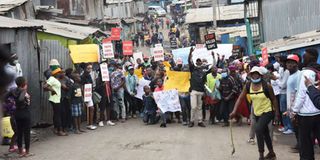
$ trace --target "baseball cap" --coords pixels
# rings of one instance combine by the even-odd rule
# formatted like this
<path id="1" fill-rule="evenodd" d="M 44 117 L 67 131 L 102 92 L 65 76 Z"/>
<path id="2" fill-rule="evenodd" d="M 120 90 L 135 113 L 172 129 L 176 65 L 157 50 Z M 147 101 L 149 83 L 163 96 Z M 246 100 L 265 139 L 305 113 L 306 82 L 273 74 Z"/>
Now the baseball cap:
<path id="1" fill-rule="evenodd" d="M 298 64 L 299 62 L 299 57 L 296 55 L 290 54 L 292 55 L 288 55 L 287 58 L 287 60 L 292 60 L 297 62 Z"/>
<path id="2" fill-rule="evenodd" d="M 263 70 L 262 72 L 261 67 L 254 66 L 251 70 L 250 73 L 258 72 L 260 75 L 263 75 Z"/>
<path id="3" fill-rule="evenodd" d="M 128 69 L 129 70 L 134 69 L 133 66 L 129 66 Z"/>

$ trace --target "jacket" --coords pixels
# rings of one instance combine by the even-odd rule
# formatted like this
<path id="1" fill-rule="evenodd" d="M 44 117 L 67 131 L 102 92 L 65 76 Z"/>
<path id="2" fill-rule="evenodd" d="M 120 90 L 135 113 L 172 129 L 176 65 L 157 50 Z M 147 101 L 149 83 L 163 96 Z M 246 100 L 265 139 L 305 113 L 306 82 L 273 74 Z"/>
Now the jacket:
<path id="1" fill-rule="evenodd" d="M 320 90 L 318 90 L 315 86 L 311 85 L 313 86 L 310 86 L 307 88 L 308 92 L 307 92 L 309 96 L 309 97 L 314 105 L 315 105 L 316 108 L 320 110 Z"/>

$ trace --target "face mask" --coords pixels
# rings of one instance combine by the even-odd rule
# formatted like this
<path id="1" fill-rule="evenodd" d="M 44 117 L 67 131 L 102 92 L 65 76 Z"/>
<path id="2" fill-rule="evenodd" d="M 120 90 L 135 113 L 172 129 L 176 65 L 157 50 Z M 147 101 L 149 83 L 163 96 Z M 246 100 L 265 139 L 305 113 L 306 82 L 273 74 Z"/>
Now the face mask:
<path id="1" fill-rule="evenodd" d="M 228 75 L 228 73 L 224 72 L 225 73 L 221 73 L 222 78 L 226 78 Z"/>
<path id="2" fill-rule="evenodd" d="M 251 78 L 252 83 L 259 83 L 261 80 L 261 78 L 255 79 L 253 79 Z"/>

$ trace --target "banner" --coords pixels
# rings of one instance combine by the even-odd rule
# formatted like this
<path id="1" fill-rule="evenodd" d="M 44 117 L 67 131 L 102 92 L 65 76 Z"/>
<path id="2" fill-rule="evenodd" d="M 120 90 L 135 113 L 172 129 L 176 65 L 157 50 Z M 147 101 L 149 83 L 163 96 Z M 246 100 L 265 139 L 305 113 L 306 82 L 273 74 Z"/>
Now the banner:
<path id="1" fill-rule="evenodd" d="M 114 40 L 120 40 L 121 30 L 121 28 L 111 28 L 111 39 Z"/>
<path id="2" fill-rule="evenodd" d="M 92 101 L 92 84 L 85 84 L 84 87 L 84 102 L 88 102 Z"/>
<path id="3" fill-rule="evenodd" d="M 108 68 L 108 67 L 107 63 L 103 63 L 101 64 L 100 65 L 101 73 L 102 77 L 102 81 L 106 82 L 104 81 L 110 81 L 109 73 Z"/>
<path id="4" fill-rule="evenodd" d="M 210 33 L 212 34 L 208 34 L 204 36 L 205 38 L 205 43 L 208 51 L 209 50 L 210 50 L 218 48 L 217 44 L 216 39 L 215 33 Z"/>
<path id="5" fill-rule="evenodd" d="M 69 45 L 70 55 L 71 58 L 74 64 L 79 63 L 89 63 L 98 62 L 99 58 L 99 46 L 95 44 L 83 44 L 81 45 Z"/>
<path id="6" fill-rule="evenodd" d="M 114 54 L 113 45 L 112 43 L 104 43 L 102 44 L 103 50 L 103 58 L 114 58 Z"/>
<path id="7" fill-rule="evenodd" d="M 262 61 L 262 66 L 265 66 L 269 63 L 268 58 L 267 48 L 262 48 L 261 52 L 262 50 L 262 57 L 263 63 Z"/>
<path id="8" fill-rule="evenodd" d="M 153 92 L 153 95 L 157 105 L 161 110 L 163 113 L 168 112 L 174 112 L 181 111 L 181 107 L 179 99 L 178 91 L 176 90 L 167 90 L 165 91 Z"/>
<path id="9" fill-rule="evenodd" d="M 164 83 L 164 88 L 165 90 L 176 89 L 180 92 L 189 92 L 190 84 L 190 76 L 191 76 L 190 72 L 185 72 L 171 71 L 167 71 L 167 79 Z"/>
<path id="10" fill-rule="evenodd" d="M 138 85 L 136 89 L 137 91 L 137 95 L 136 93 L 135 97 L 141 99 L 142 101 L 142 97 L 144 94 L 144 89 L 143 91 L 144 86 L 146 86 L 147 85 L 148 87 L 151 81 L 146 80 L 144 79 L 140 79 L 138 83 Z"/>
<path id="11" fill-rule="evenodd" d="M 191 47 L 187 47 L 185 48 L 181 48 L 173 50 L 172 51 L 173 57 L 175 61 L 179 58 L 181 58 L 183 60 L 183 64 L 188 64 L 188 58 L 190 50 Z"/>
<path id="12" fill-rule="evenodd" d="M 161 61 L 159 60 L 163 61 L 164 59 L 164 52 L 163 47 L 157 47 L 152 49 L 153 53 L 154 61 Z"/>
<path id="13" fill-rule="evenodd" d="M 122 47 L 123 45 L 123 55 L 133 55 L 133 42 L 131 41 L 124 41 L 121 43 L 123 43 Z"/>

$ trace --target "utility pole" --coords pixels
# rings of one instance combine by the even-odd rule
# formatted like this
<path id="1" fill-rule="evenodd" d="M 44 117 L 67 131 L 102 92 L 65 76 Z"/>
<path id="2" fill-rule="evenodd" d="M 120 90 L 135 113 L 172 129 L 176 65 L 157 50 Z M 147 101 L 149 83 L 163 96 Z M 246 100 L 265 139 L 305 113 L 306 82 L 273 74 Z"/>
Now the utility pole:
<path id="1" fill-rule="evenodd" d="M 216 16 L 216 12 L 217 0 L 212 0 L 213 15 L 213 29 L 216 29 L 217 25 Z"/>

